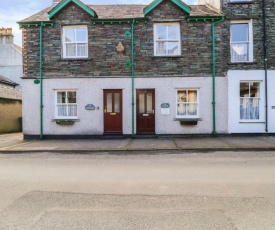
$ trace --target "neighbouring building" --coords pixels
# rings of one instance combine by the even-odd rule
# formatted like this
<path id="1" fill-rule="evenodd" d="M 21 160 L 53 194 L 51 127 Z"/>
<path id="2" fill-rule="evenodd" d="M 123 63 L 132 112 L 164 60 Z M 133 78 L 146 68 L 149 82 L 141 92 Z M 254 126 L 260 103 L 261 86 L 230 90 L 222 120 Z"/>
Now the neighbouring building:
<path id="1" fill-rule="evenodd" d="M 22 94 L 21 90 L 15 88 L 18 84 L 0 75 L 0 134 L 7 133 L 18 132 L 22 131 Z"/>
<path id="2" fill-rule="evenodd" d="M 274 28 L 275 19 L 274 14 L 274 0 L 268 0 L 263 1 L 259 0 L 241 0 L 222 0 L 222 8 L 225 19 L 222 30 L 224 47 L 223 45 L 223 62 L 227 64 L 226 66 L 228 82 L 228 133 L 275 133 L 275 92 L 273 88 L 275 84 L 275 62 L 274 57 L 275 53 Z"/>
<path id="3" fill-rule="evenodd" d="M 12 81 L 17 83 L 17 88 L 21 88 L 21 82 L 22 82 L 21 78 L 23 74 L 22 52 L 22 48 L 15 44 L 14 43 L 14 37 L 12 32 L 12 28 L 0 28 L 0 75 L 4 76 Z"/>

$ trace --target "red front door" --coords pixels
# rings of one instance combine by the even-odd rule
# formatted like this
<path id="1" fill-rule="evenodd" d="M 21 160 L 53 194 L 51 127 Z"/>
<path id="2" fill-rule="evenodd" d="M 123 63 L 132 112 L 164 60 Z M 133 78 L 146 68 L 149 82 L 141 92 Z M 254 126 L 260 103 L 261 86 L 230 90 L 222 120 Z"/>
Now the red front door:
<path id="1" fill-rule="evenodd" d="M 117 90 L 108 89 L 104 90 L 104 134 L 122 134 L 122 90 Z"/>
<path id="2" fill-rule="evenodd" d="M 137 134 L 154 134 L 155 132 L 155 90 L 153 89 L 139 89 L 137 90 L 136 103 L 136 107 L 137 127 Z"/>

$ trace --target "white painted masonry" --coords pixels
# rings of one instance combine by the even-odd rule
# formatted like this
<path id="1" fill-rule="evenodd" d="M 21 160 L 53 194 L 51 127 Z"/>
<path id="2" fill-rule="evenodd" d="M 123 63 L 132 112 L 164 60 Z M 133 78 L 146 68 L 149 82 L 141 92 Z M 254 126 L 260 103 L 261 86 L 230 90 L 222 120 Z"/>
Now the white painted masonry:
<path id="1" fill-rule="evenodd" d="M 228 127 L 229 133 L 265 133 L 265 113 L 265 72 L 262 70 L 229 70 L 228 73 L 228 108 L 229 114 Z M 256 81 L 260 82 L 260 116 L 259 120 L 255 121 L 244 121 L 240 120 L 240 81 Z M 271 107 L 275 105 L 275 92 L 273 88 L 275 81 L 275 71 L 268 71 L 268 119 L 268 132 L 270 133 L 275 132 L 275 107 Z"/>
<path id="2" fill-rule="evenodd" d="M 131 96 L 131 78 L 116 78 L 106 77 L 104 78 L 70 78 L 46 79 L 43 81 L 44 87 L 44 119 L 43 123 L 44 127 L 44 135 L 102 135 L 104 126 L 103 113 L 103 89 L 122 89 L 123 93 L 123 134 L 131 134 L 132 117 L 131 106 L 132 101 Z M 212 77 L 194 77 L 190 78 L 170 77 L 165 78 L 135 78 L 135 89 L 155 89 L 155 122 L 156 134 L 211 134 L 213 130 L 212 115 Z M 24 125 L 23 129 L 24 135 L 39 135 L 40 131 L 40 113 L 39 102 L 40 86 L 33 83 L 33 79 L 23 79 L 23 101 L 29 101 L 23 104 L 23 111 Z M 177 89 L 196 88 L 199 90 L 199 116 L 202 120 L 196 125 L 180 125 L 180 122 L 173 119 L 176 117 L 176 97 Z M 69 89 L 77 89 L 78 120 L 72 125 L 59 125 L 54 121 L 55 117 L 55 90 L 66 90 Z M 227 133 L 228 122 L 227 95 L 227 79 L 219 76 L 216 80 L 216 104 L 217 112 L 216 123 L 217 133 Z M 166 115 L 161 115 L 161 103 L 170 103 L 170 114 Z M 85 110 L 86 104 L 92 104 L 99 107 L 99 110 Z"/>

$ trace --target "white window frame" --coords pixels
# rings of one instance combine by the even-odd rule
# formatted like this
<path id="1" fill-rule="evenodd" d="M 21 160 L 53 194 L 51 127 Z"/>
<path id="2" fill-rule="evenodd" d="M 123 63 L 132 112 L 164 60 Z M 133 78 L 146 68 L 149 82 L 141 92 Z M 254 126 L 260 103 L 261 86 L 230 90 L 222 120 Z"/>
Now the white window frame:
<path id="1" fill-rule="evenodd" d="M 180 22 L 173 22 L 169 23 L 154 23 L 154 56 L 180 56 L 181 54 L 181 35 L 180 26 Z M 173 25 L 173 26 L 177 25 L 178 29 L 178 38 L 176 39 L 157 39 L 156 36 L 157 33 L 156 32 L 157 26 L 170 26 L 168 25 Z M 169 42 L 178 42 L 179 46 L 178 49 L 178 53 L 176 54 L 157 54 L 157 42 L 160 42 L 158 41 Z"/>
<path id="2" fill-rule="evenodd" d="M 230 51 L 231 61 L 232 63 L 245 62 L 253 62 L 253 23 L 252 19 L 250 20 L 243 20 L 231 21 L 231 25 L 230 26 L 233 24 L 248 24 L 249 31 L 248 38 L 248 42 L 247 40 L 248 46 L 248 60 L 246 61 L 241 61 L 233 60 L 231 49 L 231 44 L 235 44 L 239 42 L 232 42 L 231 39 L 231 27 L 230 30 Z"/>
<path id="3" fill-rule="evenodd" d="M 63 26 L 62 29 L 62 38 L 63 56 L 61 56 L 65 59 L 70 59 L 68 58 L 75 59 L 84 58 L 88 58 L 88 28 L 86 25 L 75 25 L 71 26 Z M 82 41 L 68 42 L 65 41 L 65 30 L 68 29 L 75 29 L 75 31 L 79 28 L 85 28 L 86 30 L 86 41 Z M 68 56 L 66 52 L 66 44 L 76 44 L 76 55 L 74 56 Z M 86 45 L 86 53 L 87 55 L 81 56 L 79 55 L 78 57 L 77 52 L 77 46 L 78 44 L 82 44 L 85 43 Z"/>
<path id="4" fill-rule="evenodd" d="M 75 89 L 57 89 L 59 90 L 55 90 L 55 118 L 58 119 L 77 119 L 78 117 L 78 109 L 77 100 L 78 102 L 77 95 L 77 90 Z M 68 103 L 68 99 L 67 94 L 69 92 L 75 92 L 76 94 L 76 103 Z M 58 103 L 58 95 L 57 97 L 58 92 L 66 92 L 66 102 L 64 103 Z M 66 106 L 67 116 L 59 116 L 58 113 L 58 106 L 61 105 Z M 68 109 L 68 105 L 76 105 L 76 116 L 69 116 Z"/>
<path id="5" fill-rule="evenodd" d="M 239 95 L 240 93 L 241 88 L 240 87 L 241 83 L 259 83 L 259 96 L 257 97 L 250 97 L 250 85 L 249 88 L 249 97 L 240 97 L 240 94 L 239 97 L 239 109 L 241 105 L 240 99 L 241 101 L 241 98 L 247 99 L 254 98 L 258 99 L 259 118 L 255 119 L 241 119 L 241 111 L 239 111 L 239 120 L 242 122 L 247 122 L 245 121 L 249 122 L 258 121 L 256 122 L 260 121 L 261 117 L 261 81 L 253 80 L 243 80 L 239 82 Z"/>
<path id="6" fill-rule="evenodd" d="M 197 88 L 180 88 L 176 90 L 176 118 L 199 118 L 199 89 Z M 178 115 L 178 104 L 188 104 L 186 105 L 192 104 L 196 104 L 197 106 L 197 114 L 195 115 Z M 196 91 L 197 93 L 197 101 L 195 102 L 178 102 L 178 91 L 185 91 L 187 92 L 186 94 L 188 99 L 188 90 L 189 91 Z M 188 112 L 188 109 L 187 110 Z"/>

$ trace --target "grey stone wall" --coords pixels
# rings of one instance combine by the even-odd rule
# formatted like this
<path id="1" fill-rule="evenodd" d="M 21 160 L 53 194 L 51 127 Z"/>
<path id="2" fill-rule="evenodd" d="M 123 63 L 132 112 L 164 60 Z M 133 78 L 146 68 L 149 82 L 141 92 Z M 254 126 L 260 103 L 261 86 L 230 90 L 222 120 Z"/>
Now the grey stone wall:
<path id="1" fill-rule="evenodd" d="M 228 63 L 225 66 L 225 72 L 229 69 L 234 70 L 243 70 L 264 69 L 264 63 L 263 59 L 264 55 L 263 48 L 263 34 L 262 11 L 262 0 L 254 0 L 250 2 L 245 3 L 240 1 L 240 3 L 230 3 L 230 0 L 222 0 L 222 10 L 225 16 L 225 21 L 223 24 L 222 32 L 223 48 L 223 57 L 224 63 Z M 233 20 L 248 20 L 253 19 L 253 47 L 254 59 L 252 63 L 231 63 L 230 54 L 230 22 Z M 274 7 L 270 9 L 269 7 L 274 6 L 273 0 L 266 0 L 269 10 L 272 10 L 274 13 Z M 269 52 L 270 54 L 274 53 L 274 45 L 269 44 Z M 269 68 L 274 68 L 274 63 L 272 60 L 269 64 Z M 270 34 L 271 30 L 271 22 L 269 17 L 268 21 Z"/>
<path id="2" fill-rule="evenodd" d="M 127 77 L 131 75 L 131 69 L 125 66 L 125 61 L 131 61 L 131 40 L 125 37 L 125 31 L 131 31 L 131 24 L 126 23 L 118 24 L 93 24 L 91 16 L 89 15 L 73 3 L 69 3 L 53 20 L 56 22 L 54 26 L 43 27 L 43 66 L 44 77 L 78 77 L 123 76 Z M 187 22 L 185 13 L 174 4 L 169 1 L 164 1 L 148 15 L 149 20 L 147 24 L 141 22 L 135 25 L 135 72 L 137 76 L 198 76 L 211 76 L 211 60 L 212 50 L 211 43 L 211 22 Z M 182 55 L 179 57 L 154 57 L 153 24 L 155 20 L 168 20 L 180 20 L 181 34 L 181 43 Z M 62 59 L 62 51 L 61 30 L 63 25 L 84 24 L 88 26 L 89 40 L 89 57 L 84 60 L 72 60 Z M 24 77 L 39 77 L 39 27 L 31 27 L 23 30 Z M 222 67 L 226 59 L 223 58 L 223 49 L 216 47 L 217 57 L 218 75 L 224 75 L 224 69 Z M 217 25 L 216 32 L 216 37 L 217 47 L 221 45 L 222 31 L 219 24 Z M 119 56 L 115 48 L 120 41 L 125 48 L 123 56 Z"/>

